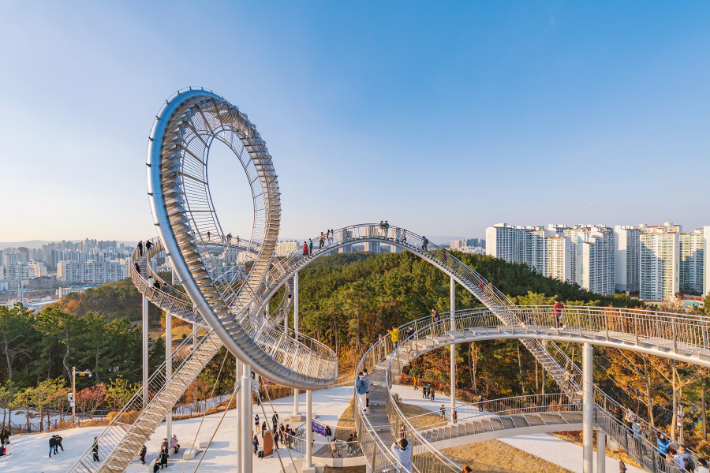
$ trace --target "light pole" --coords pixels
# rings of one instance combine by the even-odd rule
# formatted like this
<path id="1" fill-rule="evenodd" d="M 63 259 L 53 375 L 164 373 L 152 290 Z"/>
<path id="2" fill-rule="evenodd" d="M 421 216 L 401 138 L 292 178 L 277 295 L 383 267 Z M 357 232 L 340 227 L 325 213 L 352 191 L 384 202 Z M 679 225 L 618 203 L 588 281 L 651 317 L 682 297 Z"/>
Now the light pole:
<path id="1" fill-rule="evenodd" d="M 72 367 L 72 392 L 71 396 L 70 403 L 72 410 L 72 425 L 76 424 L 75 408 L 76 398 L 76 393 L 75 378 L 77 374 L 80 376 L 87 376 L 91 378 L 92 374 L 90 370 L 81 371 L 77 372 L 76 367 Z"/>

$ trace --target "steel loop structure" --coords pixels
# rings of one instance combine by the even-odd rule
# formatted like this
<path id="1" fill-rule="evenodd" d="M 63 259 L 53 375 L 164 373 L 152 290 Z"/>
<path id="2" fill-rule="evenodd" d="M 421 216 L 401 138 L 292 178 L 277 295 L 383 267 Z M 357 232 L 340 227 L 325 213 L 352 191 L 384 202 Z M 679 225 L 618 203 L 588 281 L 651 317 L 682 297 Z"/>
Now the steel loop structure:
<path id="1" fill-rule="evenodd" d="M 453 472 L 461 469 L 438 450 L 440 439 L 481 439 L 493 431 L 507 430 L 506 436 L 519 428 L 541 423 L 570 426 L 579 418 L 581 369 L 555 344 L 560 341 L 613 346 L 710 367 L 707 319 L 625 309 L 574 307 L 564 310 L 564 327 L 558 327 L 552 307 L 521 307 L 466 264 L 419 234 L 403 228 L 366 223 L 335 230 L 330 241 L 316 235 L 313 248 L 277 258 L 274 253 L 280 229 L 281 201 L 277 176 L 265 143 L 246 115 L 219 95 L 203 90 L 186 90 L 168 99 L 158 114 L 150 136 L 147 167 L 149 199 L 159 238 L 150 239 L 150 250 L 133 253 L 131 276 L 135 285 L 148 300 L 167 313 L 193 324 L 200 336 L 184 344 L 147 380 L 147 388 L 138 392 L 99 437 L 100 462 L 93 462 L 90 448 L 69 471 L 86 473 L 122 471 L 222 345 L 257 373 L 278 384 L 306 390 L 322 389 L 334 383 L 338 375 L 337 356 L 327 345 L 279 324 L 291 309 L 294 275 L 316 259 L 356 244 L 372 243 L 410 252 L 443 271 L 487 307 L 453 312 L 434 324 L 428 316 L 412 322 L 416 334 L 396 349 L 388 335 L 371 346 L 359 362 L 357 371 L 368 369 L 372 374 L 371 392 L 377 407 L 368 409 L 355 394 L 354 416 L 361 451 L 371 471 L 404 471 L 389 446 L 403 427 L 413 446 L 415 471 Z M 462 411 L 461 426 L 447 431 L 443 425 L 417 430 L 396 404 L 391 388 L 396 376 L 406 364 L 429 350 L 458 343 L 499 338 L 518 338 L 560 387 L 557 413 L 548 417 L 549 398 L 503 400 L 486 418 Z M 231 149 L 243 168 L 251 191 L 253 212 L 252 232 L 248 241 L 233 243 L 221 226 L 209 188 L 209 151 L 216 139 Z M 662 471 L 651 447 L 608 413 L 619 404 L 595 387 L 594 425 L 621 443 L 649 471 Z M 165 254 L 179 279 L 181 288 L 157 274 L 154 259 Z M 269 300 L 286 284 L 284 295 L 277 308 L 269 313 Z"/>

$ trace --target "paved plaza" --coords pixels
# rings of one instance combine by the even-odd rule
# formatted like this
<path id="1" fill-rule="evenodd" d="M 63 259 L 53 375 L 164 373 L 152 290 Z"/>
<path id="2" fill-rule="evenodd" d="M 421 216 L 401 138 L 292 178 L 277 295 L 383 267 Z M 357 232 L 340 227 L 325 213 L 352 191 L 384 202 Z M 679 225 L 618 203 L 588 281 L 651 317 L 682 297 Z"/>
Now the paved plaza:
<path id="1" fill-rule="evenodd" d="M 94 436 L 99 435 L 104 427 L 90 427 L 61 431 L 65 451 L 56 456 L 48 457 L 48 440 L 51 434 L 18 435 L 12 437 L 13 455 L 0 460 L 0 468 L 3 472 L 14 473 L 26 472 L 61 473 L 67 471 L 76 460 L 92 442 Z M 199 465 L 199 473 L 234 472 L 236 467 L 236 410 L 229 410 L 215 433 L 223 413 L 212 414 L 203 418 L 196 418 L 173 422 L 173 433 L 177 435 L 183 450 L 194 442 L 208 441 L 215 434 L 212 444 Z M 534 434 L 502 439 L 501 441 L 576 473 L 582 473 L 582 447 L 546 434 Z M 352 387 L 342 387 L 313 392 L 313 410 L 320 422 L 334 426 L 349 404 L 352 394 Z M 435 402 L 423 399 L 420 391 L 415 391 L 411 386 L 394 386 L 393 391 L 400 395 L 403 402 L 436 412 L 441 405 L 449 406 L 449 397 L 438 393 Z M 282 471 L 278 457 L 274 455 L 265 459 L 253 459 L 253 472 L 275 472 Z M 151 463 L 155 460 L 161 442 L 165 435 L 165 427 L 163 423 L 146 444 L 148 448 L 147 461 Z M 170 459 L 169 466 L 173 471 L 195 472 L 201 456 L 189 461 L 184 461 L 181 454 Z M 282 419 L 293 411 L 293 395 L 273 401 L 274 407 Z M 292 459 L 297 461 L 304 457 L 291 449 L 291 458 L 287 449 L 279 448 L 287 472 L 294 472 Z M 146 472 L 148 468 L 135 461 L 126 469 L 128 473 Z M 618 462 L 607 456 L 606 471 L 618 471 Z M 301 407 L 305 410 L 305 392 L 298 397 Z M 642 470 L 629 466 L 628 473 L 641 473 Z M 266 403 L 263 407 L 271 418 L 271 407 Z M 323 440 L 318 434 L 314 434 L 316 441 Z M 264 415 L 259 411 L 260 419 Z M 254 405 L 254 413 L 258 407 Z"/>

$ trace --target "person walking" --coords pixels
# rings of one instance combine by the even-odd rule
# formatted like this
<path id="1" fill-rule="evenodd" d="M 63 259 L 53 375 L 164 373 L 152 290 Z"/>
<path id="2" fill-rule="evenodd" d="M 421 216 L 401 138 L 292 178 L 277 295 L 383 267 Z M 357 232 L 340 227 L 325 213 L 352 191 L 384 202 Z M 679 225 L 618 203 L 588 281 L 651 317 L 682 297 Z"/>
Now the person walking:
<path id="1" fill-rule="evenodd" d="M 256 433 L 259 433 L 260 431 L 260 423 L 259 416 L 257 413 L 255 416 L 255 429 Z"/>
<path id="2" fill-rule="evenodd" d="M 161 469 L 166 468 L 167 468 L 168 464 L 168 451 L 167 447 L 162 447 L 160 453 L 160 459 Z"/>
<path id="3" fill-rule="evenodd" d="M 556 322 L 556 328 L 564 328 L 564 327 L 561 322 L 562 318 L 562 314 L 564 307 L 564 305 L 556 298 L 554 299 L 553 310 L 553 314 L 555 318 Z"/>
<path id="4" fill-rule="evenodd" d="M 406 333 L 406 337 L 408 340 L 413 338 L 415 333 L 415 331 L 412 325 L 411 325 L 407 328 Z"/>
<path id="5" fill-rule="evenodd" d="M 337 443 L 336 439 L 333 438 L 331 442 L 331 450 L 332 458 L 335 458 L 336 456 L 341 457 L 340 453 L 339 452 Z"/>
<path id="6" fill-rule="evenodd" d="M 399 329 L 394 325 L 393 324 L 392 329 L 389 333 L 392 341 L 396 350 L 397 350 L 399 341 Z"/>
<path id="7" fill-rule="evenodd" d="M 278 449 L 279 435 L 278 429 L 275 429 L 274 432 L 273 436 L 275 448 Z"/>
<path id="8" fill-rule="evenodd" d="M 267 432 L 267 425 L 265 419 L 262 423 L 262 429 L 261 434 L 262 432 L 262 438 L 264 437 Z"/>
<path id="9" fill-rule="evenodd" d="M 346 456 L 354 455 L 355 454 L 355 450 L 353 446 L 354 444 L 354 440 L 352 432 L 347 439 L 347 443 Z"/>
<path id="10" fill-rule="evenodd" d="M 332 433 L 331 429 L 329 425 L 326 425 L 324 432 L 326 439 L 326 440 L 328 443 L 331 439 Z"/>
<path id="11" fill-rule="evenodd" d="M 63 452 L 64 450 L 62 445 L 62 441 L 63 439 L 60 435 L 56 435 L 56 441 L 55 452 L 55 456 L 57 453 L 57 449 L 60 448 Z"/>
<path id="12" fill-rule="evenodd" d="M 406 439 L 401 439 L 392 444 L 391 449 L 393 454 L 402 466 L 404 470 L 409 473 L 413 473 L 413 468 L 411 456 L 411 447 Z"/>
<path id="13" fill-rule="evenodd" d="M 366 392 L 366 407 L 370 408 L 369 407 L 369 391 L 370 381 L 369 374 L 366 368 L 363 371 L 363 378 L 365 382 Z"/>
<path id="14" fill-rule="evenodd" d="M 98 462 L 100 461 L 99 456 L 99 448 L 98 437 L 95 437 L 94 440 L 92 447 L 92 454 L 93 452 L 92 458 L 94 462 Z"/>
<path id="15" fill-rule="evenodd" d="M 228 245 L 231 245 L 232 234 L 230 233 L 228 233 L 226 237 Z"/>
<path id="16" fill-rule="evenodd" d="M 303 256 L 309 256 L 309 254 L 307 242 L 304 241 L 303 248 Z"/>
<path id="17" fill-rule="evenodd" d="M 140 267 L 138 263 L 134 263 L 134 267 L 137 274 L 140 275 L 141 273 Z"/>
<path id="18" fill-rule="evenodd" d="M 454 425 L 458 424 L 457 423 L 458 415 L 457 416 L 457 411 L 454 409 L 452 413 L 452 420 Z"/>
<path id="19" fill-rule="evenodd" d="M 432 386 L 432 388 L 430 390 L 430 400 L 433 402 L 435 399 L 435 391 Z"/>
<path id="20" fill-rule="evenodd" d="M 143 243 L 141 239 L 137 245 L 137 247 L 139 251 L 139 256 L 143 256 Z"/>
<path id="21" fill-rule="evenodd" d="M 360 404 L 365 406 L 366 411 L 367 413 L 367 407 L 366 396 L 367 386 L 362 372 L 360 372 L 356 381 L 355 385 L 355 389 L 359 399 Z"/>
<path id="22" fill-rule="evenodd" d="M 145 459 L 147 451 L 147 449 L 146 445 L 143 445 L 140 451 L 140 460 L 142 463 L 142 465 L 145 465 Z"/>
<path id="23" fill-rule="evenodd" d="M 209 242 L 211 239 L 211 232 L 209 231 L 207 231 L 207 238 Z"/>
<path id="24" fill-rule="evenodd" d="M 153 468 L 153 472 L 155 473 L 160 470 L 160 458 L 156 458 Z"/>
<path id="25" fill-rule="evenodd" d="M 442 404 L 440 410 L 440 418 L 444 419 L 446 416 L 446 410 L 444 404 Z"/>
<path id="26" fill-rule="evenodd" d="M 447 253 L 445 249 L 442 249 L 442 259 L 444 264 L 448 263 L 447 262 Z"/>
<path id="27" fill-rule="evenodd" d="M 657 448 L 658 454 L 666 460 L 670 445 L 670 441 L 661 433 L 659 433 L 657 439 Z"/>
<path id="28" fill-rule="evenodd" d="M 433 335 L 438 335 L 439 331 L 439 326 L 438 322 L 440 321 L 440 317 L 438 312 L 436 308 L 432 308 L 432 315 L 431 313 L 432 321 L 433 325 L 432 330 Z"/>
<path id="29" fill-rule="evenodd" d="M 313 252 L 313 242 L 311 238 L 309 238 L 309 252 L 312 256 Z"/>
<path id="30" fill-rule="evenodd" d="M 149 251 L 153 245 L 151 241 L 149 240 L 147 240 L 145 244 L 145 245 L 146 252 L 150 252 Z"/>
<path id="31" fill-rule="evenodd" d="M 389 224 L 387 220 L 385 220 L 384 227 L 384 237 L 388 239 L 389 239 Z"/>
<path id="32" fill-rule="evenodd" d="M 636 414 L 630 409 L 626 409 L 625 418 L 626 423 L 629 428 L 633 429 L 634 423 L 636 420 Z"/>
<path id="33" fill-rule="evenodd" d="M 323 232 L 321 232 L 319 239 L 319 249 L 321 249 L 322 250 L 325 244 L 325 236 Z"/>
<path id="34" fill-rule="evenodd" d="M 56 456 L 56 439 L 54 435 L 50 437 L 49 442 L 49 457 L 51 458 L 53 452 Z"/>
<path id="35" fill-rule="evenodd" d="M 428 245 L 429 241 L 424 235 L 422 238 L 422 247 L 423 251 L 428 251 Z"/>

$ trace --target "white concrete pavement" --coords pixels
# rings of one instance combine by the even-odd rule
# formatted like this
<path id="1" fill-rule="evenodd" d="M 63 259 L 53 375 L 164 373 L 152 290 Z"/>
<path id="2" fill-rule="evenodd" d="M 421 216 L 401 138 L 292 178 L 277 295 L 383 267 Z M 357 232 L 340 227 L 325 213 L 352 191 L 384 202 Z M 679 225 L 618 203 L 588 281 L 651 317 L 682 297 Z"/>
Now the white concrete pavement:
<path id="1" fill-rule="evenodd" d="M 548 434 L 542 434 L 524 435 L 501 439 L 500 441 L 576 473 L 583 473 L 583 465 L 582 446 L 571 443 Z M 393 393 L 398 393 L 403 402 L 433 411 L 438 411 L 443 403 L 446 408 L 448 417 L 449 413 L 450 397 L 443 394 L 435 393 L 435 401 L 423 399 L 421 389 L 415 391 L 413 387 L 404 385 L 395 385 L 392 389 Z M 611 472 L 618 471 L 618 460 L 606 456 L 606 471 Z M 644 470 L 627 465 L 628 473 L 646 473 Z M 594 469 L 596 472 L 596 453 L 594 459 Z M 457 400 L 457 405 L 466 403 Z"/>
<path id="2" fill-rule="evenodd" d="M 92 443 L 94 437 L 100 434 L 105 427 L 87 427 L 78 429 L 70 429 L 57 432 L 63 437 L 64 451 L 50 458 L 48 442 L 53 433 L 15 435 L 11 437 L 12 455 L 0 458 L 0 471 L 7 473 L 33 472 L 58 473 L 67 471 Z M 234 472 L 236 467 L 236 410 L 230 410 L 226 415 L 200 465 L 199 472 L 211 473 Z M 198 430 L 202 417 L 173 422 L 173 432 L 178 438 L 181 448 L 180 453 L 169 460 L 169 469 L 189 472 L 194 472 L 202 454 L 189 461 L 182 460 L 182 453 L 194 442 L 208 441 L 217 428 L 223 412 L 204 417 L 202 427 Z M 349 405 L 352 394 L 352 387 L 313 391 L 313 410 L 321 422 L 336 425 L 339 418 Z M 148 451 L 146 467 L 135 461 L 126 469 L 128 473 L 146 472 L 156 458 L 166 430 L 163 423 L 146 444 Z M 254 472 L 278 472 L 282 470 L 278 457 L 274 454 L 270 458 L 253 460 Z M 293 395 L 273 401 L 274 408 L 279 415 L 280 422 L 293 412 Z M 279 448 L 287 472 L 295 472 L 287 450 Z M 271 424 L 272 408 L 267 402 L 263 405 L 268 417 L 267 424 Z M 300 405 L 305 409 L 305 392 L 299 396 Z M 255 405 L 252 409 L 263 418 L 262 410 Z M 302 458 L 300 454 L 290 451 L 293 459 Z"/>

